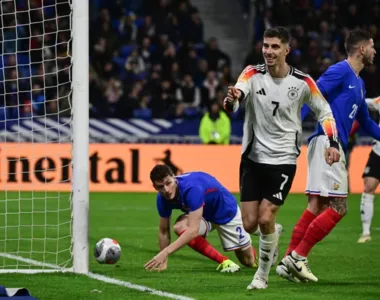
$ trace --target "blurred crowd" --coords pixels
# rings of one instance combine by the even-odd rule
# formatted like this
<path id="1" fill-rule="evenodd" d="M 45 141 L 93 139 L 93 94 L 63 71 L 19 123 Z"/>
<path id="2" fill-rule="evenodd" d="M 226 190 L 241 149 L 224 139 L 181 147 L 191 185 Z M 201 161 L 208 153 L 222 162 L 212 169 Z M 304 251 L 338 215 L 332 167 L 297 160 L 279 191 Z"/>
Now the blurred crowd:
<path id="1" fill-rule="evenodd" d="M 376 0 L 296 0 L 256 0 L 256 13 L 257 17 L 255 21 L 254 45 L 244 64 L 254 64 L 263 61 L 261 53 L 263 33 L 265 29 L 275 26 L 287 26 L 292 32 L 291 51 L 287 60 L 290 64 L 304 72 L 309 73 L 314 79 L 318 79 L 321 74 L 331 65 L 346 58 L 346 53 L 344 47 L 344 39 L 348 31 L 357 27 L 364 28 L 372 34 L 378 54 L 380 54 L 380 1 Z M 368 97 L 374 97 L 380 95 L 380 85 L 378 84 L 380 72 L 380 58 L 375 58 L 375 64 L 366 68 L 360 75 L 365 82 Z"/>
<path id="2" fill-rule="evenodd" d="M 172 0 L 142 1 L 121 0 L 117 1 L 99 1 L 98 6 L 101 12 L 92 21 L 90 37 L 90 86 L 91 116 L 96 117 L 112 117 L 125 118 L 129 117 L 146 118 L 186 118 L 198 117 L 208 110 L 214 102 L 222 103 L 225 87 L 232 82 L 229 56 L 220 49 L 216 38 L 211 38 L 205 42 L 203 36 L 204 32 L 203 23 L 198 10 L 189 0 Z"/>
<path id="3" fill-rule="evenodd" d="M 70 72 L 71 61 L 69 43 L 71 37 L 70 24 L 70 6 L 67 0 L 2 0 L 0 4 L 1 19 L 0 44 L 0 120 L 16 120 L 33 115 L 54 115 L 58 111 L 63 115 L 71 115 L 69 96 L 71 91 Z"/>
<path id="4" fill-rule="evenodd" d="M 227 86 L 234 83 L 236 79 L 231 75 L 230 58 L 224 49 L 220 49 L 217 37 L 204 40 L 204 26 L 198 9 L 188 0 L 90 0 L 90 116 L 96 118 L 112 117 L 121 118 L 201 118 L 208 111 L 214 118 L 219 116 L 219 111 L 211 111 L 212 107 L 220 109 Z M 0 3 L 2 12 L 0 38 L 0 120 L 41 114 L 70 113 L 70 66 L 71 60 L 70 43 L 70 8 L 67 0 L 5 0 Z M 262 63 L 262 36 L 265 29 L 278 25 L 287 26 L 292 32 L 291 51 L 288 58 L 289 63 L 317 79 L 330 65 L 345 58 L 344 37 L 348 30 L 361 26 L 372 33 L 379 54 L 380 46 L 380 0 L 349 1 L 345 0 L 256 0 L 255 5 L 256 14 L 252 49 L 247 49 L 248 54 L 243 65 Z M 366 68 L 361 75 L 365 82 L 368 98 L 380 95 L 379 73 L 380 59 L 375 59 L 375 64 Z M 252 7 L 249 0 L 240 0 L 242 11 L 241 17 L 247 20 Z M 243 118 L 240 114 L 234 118 Z"/>

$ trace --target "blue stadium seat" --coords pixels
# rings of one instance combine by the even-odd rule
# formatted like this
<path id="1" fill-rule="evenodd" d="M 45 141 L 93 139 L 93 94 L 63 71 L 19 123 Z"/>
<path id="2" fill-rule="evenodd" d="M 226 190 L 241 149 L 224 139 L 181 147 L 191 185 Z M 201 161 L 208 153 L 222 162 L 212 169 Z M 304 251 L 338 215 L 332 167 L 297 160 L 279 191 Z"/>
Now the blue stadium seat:
<path id="1" fill-rule="evenodd" d="M 29 59 L 29 55 L 25 54 L 18 54 L 17 57 L 17 61 L 18 65 L 29 65 L 30 61 Z"/>
<path id="2" fill-rule="evenodd" d="M 121 57 L 126 58 L 130 55 L 134 48 L 135 47 L 130 45 L 126 45 L 121 47 L 120 52 Z"/>
<path id="3" fill-rule="evenodd" d="M 137 27 L 141 27 L 143 25 L 144 21 L 144 19 L 140 17 L 135 20 L 135 24 Z"/>
<path id="4" fill-rule="evenodd" d="M 113 29 L 119 33 L 120 20 L 118 19 L 113 19 L 112 21 L 112 25 Z"/>
<path id="5" fill-rule="evenodd" d="M 121 69 L 123 69 L 125 64 L 126 59 L 121 57 L 115 57 L 115 55 L 112 59 L 112 61 L 118 65 Z"/>
<path id="6" fill-rule="evenodd" d="M 147 108 L 143 109 L 137 109 L 133 110 L 133 116 L 134 118 L 145 119 L 150 119 L 152 117 L 152 113 L 151 109 Z"/>

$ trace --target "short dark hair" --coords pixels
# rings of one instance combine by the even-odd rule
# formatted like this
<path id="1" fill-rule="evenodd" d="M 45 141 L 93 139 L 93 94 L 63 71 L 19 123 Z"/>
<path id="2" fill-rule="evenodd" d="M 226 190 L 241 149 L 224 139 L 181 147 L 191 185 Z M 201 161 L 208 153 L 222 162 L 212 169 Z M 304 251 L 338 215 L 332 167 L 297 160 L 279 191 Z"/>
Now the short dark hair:
<path id="1" fill-rule="evenodd" d="M 364 30 L 360 29 L 355 29 L 351 31 L 350 31 L 346 37 L 344 46 L 348 55 L 352 54 L 354 50 L 358 45 L 361 42 L 365 41 L 369 41 L 372 37 L 370 33 Z"/>
<path id="2" fill-rule="evenodd" d="M 165 177 L 170 176 L 174 176 L 174 174 L 171 168 L 166 165 L 161 164 L 157 164 L 151 171 L 150 174 L 150 178 L 152 182 L 159 181 L 163 180 Z"/>
<path id="3" fill-rule="evenodd" d="M 265 30 L 264 34 L 264 38 L 275 38 L 275 37 L 280 39 L 281 43 L 285 44 L 290 42 L 291 37 L 289 31 L 284 27 L 282 27 L 278 26 L 280 27 L 275 27 Z"/>

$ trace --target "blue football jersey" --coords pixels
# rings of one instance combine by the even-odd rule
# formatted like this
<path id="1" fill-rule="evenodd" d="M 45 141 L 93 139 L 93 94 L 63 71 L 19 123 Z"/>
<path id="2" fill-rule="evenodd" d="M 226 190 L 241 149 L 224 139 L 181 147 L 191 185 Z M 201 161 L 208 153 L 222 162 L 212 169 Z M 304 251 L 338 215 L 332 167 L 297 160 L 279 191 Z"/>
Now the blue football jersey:
<path id="1" fill-rule="evenodd" d="M 366 92 L 363 80 L 353 70 L 346 59 L 329 67 L 327 71 L 318 79 L 317 83 L 318 87 L 329 103 L 335 119 L 339 139 L 345 151 L 347 148 L 349 136 L 354 121 L 356 118 L 364 130 L 374 138 L 380 140 L 380 129 L 376 123 L 369 117 L 368 108 L 365 99 Z M 322 127 L 318 123 L 317 131 L 310 136 L 309 141 L 316 136 L 324 134 Z M 302 120 L 306 116 L 309 110 L 306 106 L 302 110 Z"/>
<path id="2" fill-rule="evenodd" d="M 164 198 L 158 192 L 157 199 L 157 208 L 160 216 L 167 219 L 171 214 L 173 209 L 179 209 L 182 211 L 187 213 L 195 211 L 203 206 L 203 218 L 216 224 L 225 224 L 231 221 L 236 215 L 238 206 L 235 197 L 217 180 L 212 176 L 206 173 L 200 172 L 190 172 L 176 177 L 179 195 L 176 199 L 171 201 Z"/>

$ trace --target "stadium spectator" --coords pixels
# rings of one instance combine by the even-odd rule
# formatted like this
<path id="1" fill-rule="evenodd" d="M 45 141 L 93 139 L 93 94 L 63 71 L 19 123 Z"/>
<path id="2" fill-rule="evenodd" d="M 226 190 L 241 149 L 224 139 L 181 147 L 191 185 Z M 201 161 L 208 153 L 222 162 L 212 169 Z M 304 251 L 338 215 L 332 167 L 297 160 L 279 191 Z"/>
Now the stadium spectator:
<path id="1" fill-rule="evenodd" d="M 231 122 L 226 113 L 220 109 L 219 103 L 213 102 L 210 107 L 209 112 L 205 113 L 201 120 L 199 130 L 199 135 L 201 139 L 204 144 L 229 144 L 230 137 L 231 133 Z"/>

